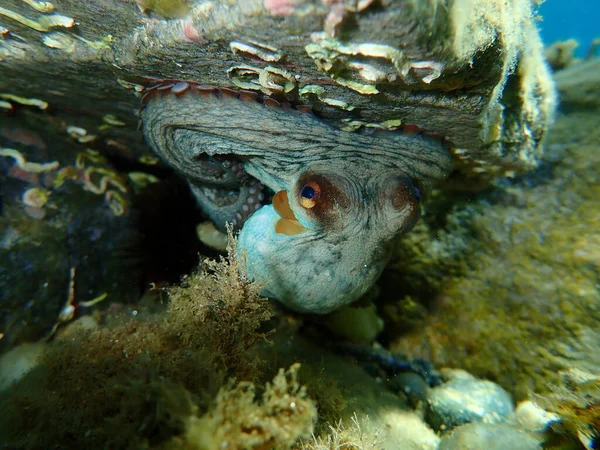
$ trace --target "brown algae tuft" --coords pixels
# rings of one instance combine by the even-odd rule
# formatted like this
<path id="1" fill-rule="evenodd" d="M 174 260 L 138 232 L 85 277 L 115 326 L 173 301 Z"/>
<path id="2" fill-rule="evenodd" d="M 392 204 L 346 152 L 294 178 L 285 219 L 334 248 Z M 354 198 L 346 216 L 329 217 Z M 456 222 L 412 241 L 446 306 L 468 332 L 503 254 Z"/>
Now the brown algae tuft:
<path id="1" fill-rule="evenodd" d="M 200 439 L 191 448 L 216 448 L 215 436 L 227 435 L 229 441 L 243 438 L 235 434 L 251 428 L 263 430 L 264 439 L 279 448 L 284 448 L 301 436 L 310 436 L 316 409 L 296 380 L 296 367 L 281 373 L 264 390 L 261 402 L 255 402 L 254 386 L 249 383 L 258 377 L 258 363 L 245 359 L 245 353 L 252 344 L 265 338 L 267 331 L 260 329 L 271 316 L 270 303 L 257 295 L 257 288 L 238 274 L 238 263 L 231 254 L 219 262 L 207 261 L 198 272 L 184 279 L 182 286 L 169 289 L 171 300 L 166 317 L 142 312 L 134 315 L 106 316 L 104 326 L 94 330 L 68 328 L 48 345 L 39 365 L 9 389 L 0 393 L 0 409 L 11 412 L 0 417 L 0 434 L 8 446 L 24 448 L 39 448 L 48 442 L 60 442 L 63 448 L 132 448 L 139 446 L 158 448 L 178 448 L 177 441 L 192 445 L 190 438 Z M 234 428 L 227 413 L 252 408 L 254 424 L 239 424 Z M 229 375 L 245 381 L 235 386 L 227 380 Z M 294 433 L 284 420 L 292 421 L 299 429 Z M 241 444 L 237 448 L 266 448 L 258 445 L 250 447 Z M 254 443 L 260 439 L 252 432 Z M 210 428 L 198 427 L 211 422 Z"/>
<path id="2" fill-rule="evenodd" d="M 199 450 L 220 449 L 287 449 L 292 447 L 299 438 L 307 438 L 311 436 L 317 416 L 316 405 L 307 397 L 306 388 L 298 383 L 297 374 L 300 364 L 293 364 L 288 371 L 280 370 L 271 383 L 267 382 L 259 401 L 257 401 L 256 387 L 251 382 L 242 382 L 234 386 L 231 382 L 224 388 L 219 391 L 214 407 L 203 417 L 191 417 L 184 436 L 174 438 L 169 448 L 195 449 Z"/>
<path id="3" fill-rule="evenodd" d="M 221 258 L 219 262 L 208 259 L 204 261 L 200 270 L 191 276 L 184 276 L 180 285 L 169 289 L 170 302 L 168 319 L 172 328 L 177 330 L 178 337 L 184 345 L 193 345 L 198 338 L 199 329 L 202 329 L 201 344 L 210 348 L 212 357 L 225 367 L 231 368 L 235 367 L 238 375 L 247 375 L 252 373 L 252 362 L 244 368 L 244 354 L 255 342 L 266 339 L 266 335 L 259 330 L 261 324 L 271 318 L 272 312 L 270 302 L 258 295 L 261 286 L 248 280 L 241 272 L 240 262 L 235 255 L 235 241 L 230 233 L 227 258 Z"/>

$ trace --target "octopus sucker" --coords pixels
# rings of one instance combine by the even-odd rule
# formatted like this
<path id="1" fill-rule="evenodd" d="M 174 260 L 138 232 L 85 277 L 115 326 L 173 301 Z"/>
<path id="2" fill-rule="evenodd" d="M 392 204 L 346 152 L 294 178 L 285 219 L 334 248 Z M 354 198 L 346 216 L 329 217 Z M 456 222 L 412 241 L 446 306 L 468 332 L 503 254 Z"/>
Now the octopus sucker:
<path id="1" fill-rule="evenodd" d="M 165 91 L 170 89 L 177 83 L 167 83 L 157 86 L 156 89 L 158 91 Z"/>
<path id="2" fill-rule="evenodd" d="M 244 257 L 246 275 L 264 285 L 262 293 L 300 312 L 327 313 L 358 299 L 374 284 L 389 259 L 390 243 L 397 236 L 409 231 L 418 219 L 422 200 L 433 185 L 446 177 L 452 169 L 449 143 L 439 135 L 408 124 L 399 132 L 383 131 L 353 133 L 340 130 L 315 116 L 308 107 L 278 100 L 252 92 L 206 86 L 189 81 L 169 81 L 147 91 L 143 97 L 140 114 L 144 134 L 149 146 L 187 181 L 199 205 L 217 226 L 223 229 L 228 221 L 239 231 L 238 250 Z"/>
<path id="3" fill-rule="evenodd" d="M 171 88 L 171 93 L 178 95 L 182 94 L 188 90 L 189 88 L 190 90 L 190 84 L 186 82 L 176 82 Z"/>

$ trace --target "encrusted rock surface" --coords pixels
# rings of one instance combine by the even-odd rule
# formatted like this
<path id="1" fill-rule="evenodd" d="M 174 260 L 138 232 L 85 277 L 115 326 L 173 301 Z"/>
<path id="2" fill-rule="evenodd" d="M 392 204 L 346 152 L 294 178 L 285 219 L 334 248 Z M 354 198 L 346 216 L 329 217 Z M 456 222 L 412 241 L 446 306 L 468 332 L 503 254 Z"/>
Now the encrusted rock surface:
<path id="1" fill-rule="evenodd" d="M 34 98 L 69 116 L 74 125 L 91 130 L 102 116 L 110 114 L 126 125 L 126 132 L 112 129 L 105 141 L 116 142 L 132 160 L 140 157 L 147 151 L 135 135 L 134 111 L 140 103 L 136 96 L 143 87 L 165 79 L 189 80 L 224 87 L 236 87 L 303 101 L 318 110 L 321 115 L 349 128 L 368 123 L 388 127 L 403 121 L 445 136 L 455 143 L 462 173 L 488 176 L 530 169 L 541 154 L 540 143 L 546 133 L 554 108 L 554 89 L 543 60 L 542 47 L 535 24 L 534 5 L 530 0 L 517 0 L 508 4 L 497 0 L 424 3 L 416 0 L 391 0 L 361 3 L 312 0 L 289 2 L 254 0 L 231 2 L 223 0 L 207 2 L 166 0 L 127 2 L 116 0 L 98 0 L 92 4 L 71 0 L 57 0 L 37 10 L 25 1 L 7 0 L 0 11 L 0 90 L 3 108 L 18 109 L 20 101 Z"/>
<path id="2" fill-rule="evenodd" d="M 18 342 L 35 340 L 49 334 L 54 324 L 71 319 L 79 305 L 103 301 L 130 302 L 138 299 L 142 290 L 141 278 L 135 250 L 140 240 L 133 211 L 133 190 L 128 178 L 116 170 L 99 152 L 76 140 L 82 137 L 72 130 L 71 137 L 60 121 L 39 120 L 40 116 L 23 114 L 18 118 L 6 117 L 0 124 L 0 180 L 2 191 L 0 210 L 0 321 L 0 348 L 5 349 Z"/>

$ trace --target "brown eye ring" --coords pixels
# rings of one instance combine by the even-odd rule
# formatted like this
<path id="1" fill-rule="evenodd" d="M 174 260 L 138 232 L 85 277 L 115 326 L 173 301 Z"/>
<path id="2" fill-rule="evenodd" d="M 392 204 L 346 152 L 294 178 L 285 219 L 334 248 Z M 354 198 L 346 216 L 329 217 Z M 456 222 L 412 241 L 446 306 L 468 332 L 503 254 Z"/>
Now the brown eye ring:
<path id="1" fill-rule="evenodd" d="M 398 182 L 392 201 L 393 207 L 399 210 L 404 208 L 408 205 L 418 208 L 418 207 L 421 202 L 421 192 L 414 182 L 408 177 L 402 177 Z"/>
<path id="2" fill-rule="evenodd" d="M 310 209 L 317 205 L 317 201 L 318 202 L 321 195 L 321 189 L 318 183 L 311 181 L 306 184 L 300 189 L 299 196 L 299 201 L 300 205 L 307 209 Z"/>

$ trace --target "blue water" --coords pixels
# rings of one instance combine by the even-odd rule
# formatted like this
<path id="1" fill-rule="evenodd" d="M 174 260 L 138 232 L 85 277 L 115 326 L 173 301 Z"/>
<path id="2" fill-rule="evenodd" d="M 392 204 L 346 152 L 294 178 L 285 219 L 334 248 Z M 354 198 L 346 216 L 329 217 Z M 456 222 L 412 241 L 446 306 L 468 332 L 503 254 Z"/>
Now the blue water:
<path id="1" fill-rule="evenodd" d="M 598 24 L 600 20 L 600 0 L 548 0 L 540 7 L 539 12 L 543 19 L 540 25 L 541 34 L 545 44 L 549 44 L 559 40 L 565 40 L 571 38 L 577 39 L 580 43 L 580 45 L 576 52 L 577 56 L 584 57 L 593 38 L 600 37 L 600 27 Z"/>

